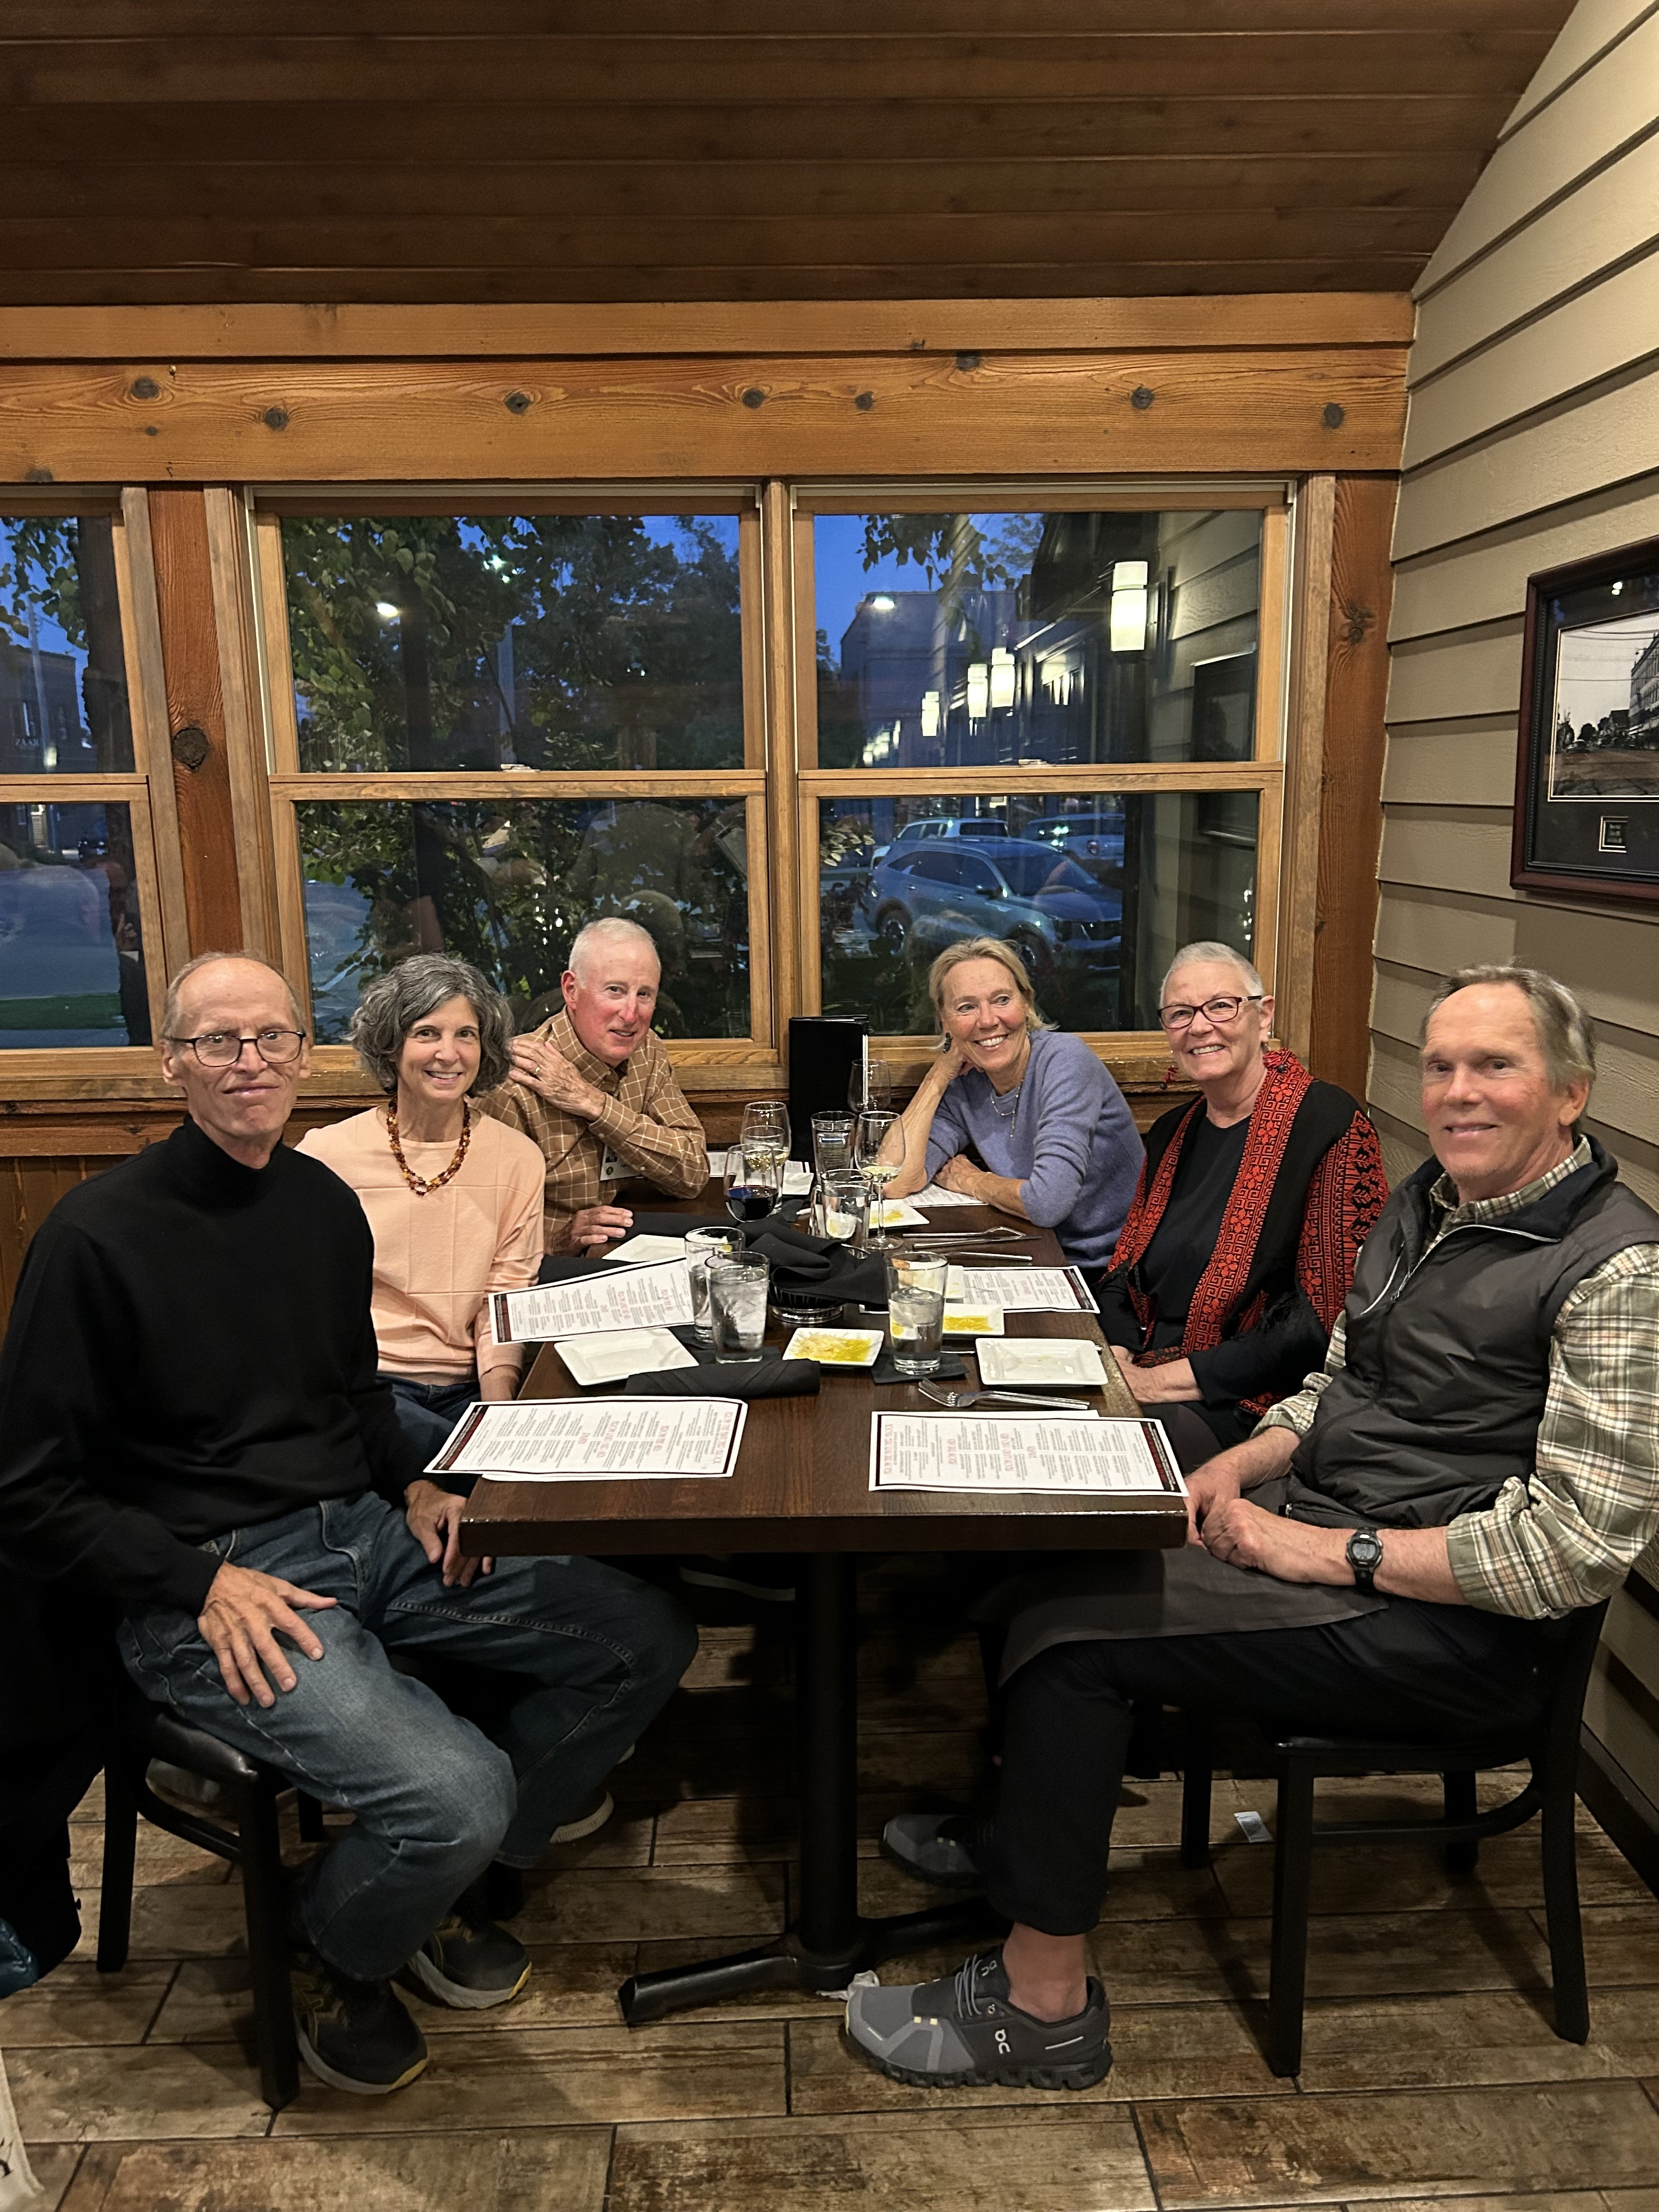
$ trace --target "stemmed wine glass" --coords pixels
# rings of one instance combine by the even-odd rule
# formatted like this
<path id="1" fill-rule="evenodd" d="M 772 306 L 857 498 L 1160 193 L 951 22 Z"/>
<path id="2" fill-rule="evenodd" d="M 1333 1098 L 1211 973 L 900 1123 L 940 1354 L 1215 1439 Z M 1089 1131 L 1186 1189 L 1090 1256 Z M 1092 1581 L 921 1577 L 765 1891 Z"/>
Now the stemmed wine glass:
<path id="1" fill-rule="evenodd" d="M 854 1157 L 857 1166 L 871 1188 L 870 1229 L 867 1241 L 870 1247 L 883 1248 L 891 1242 L 881 1227 L 880 1207 L 885 1185 L 898 1176 L 904 1165 L 904 1132 L 901 1115 L 888 1109 L 866 1108 L 858 1115 L 854 1133 Z"/>
<path id="2" fill-rule="evenodd" d="M 781 1164 L 780 1157 L 769 1148 L 753 1149 L 740 1141 L 728 1151 L 723 1177 L 726 1211 L 736 1224 L 755 1223 L 766 1218 L 776 1209 L 781 1194 Z"/>
<path id="3" fill-rule="evenodd" d="M 885 1109 L 890 1103 L 892 1089 L 891 1066 L 889 1063 L 878 1058 L 856 1060 L 851 1069 L 848 1085 L 848 1105 L 855 1114 L 867 1109 Z"/>
<path id="4" fill-rule="evenodd" d="M 747 1152 L 754 1156 L 770 1154 L 775 1157 L 779 1186 L 781 1190 L 785 1165 L 790 1152 L 791 1133 L 787 1109 L 779 1102 L 751 1102 L 744 1105 L 738 1140 Z"/>

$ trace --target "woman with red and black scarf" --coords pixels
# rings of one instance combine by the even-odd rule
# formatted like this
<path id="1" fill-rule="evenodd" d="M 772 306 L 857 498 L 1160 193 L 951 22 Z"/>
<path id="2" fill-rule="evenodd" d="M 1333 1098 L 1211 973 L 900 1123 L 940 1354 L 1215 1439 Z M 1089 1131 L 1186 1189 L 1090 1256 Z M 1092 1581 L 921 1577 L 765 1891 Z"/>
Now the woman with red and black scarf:
<path id="1" fill-rule="evenodd" d="M 1185 1472 L 1249 1435 L 1264 1410 L 1319 1366 L 1351 1281 L 1356 1255 L 1389 1194 L 1375 1129 L 1354 1100 L 1337 1086 L 1313 1079 L 1290 1052 L 1268 1048 L 1274 1004 L 1253 967 L 1229 946 L 1204 941 L 1178 952 L 1161 990 L 1160 1018 L 1177 1072 L 1198 1087 L 1200 1097 L 1162 1116 L 1146 1134 L 1146 1160 L 1100 1297 L 1102 1328 L 1137 1400 L 1161 1419 Z"/>

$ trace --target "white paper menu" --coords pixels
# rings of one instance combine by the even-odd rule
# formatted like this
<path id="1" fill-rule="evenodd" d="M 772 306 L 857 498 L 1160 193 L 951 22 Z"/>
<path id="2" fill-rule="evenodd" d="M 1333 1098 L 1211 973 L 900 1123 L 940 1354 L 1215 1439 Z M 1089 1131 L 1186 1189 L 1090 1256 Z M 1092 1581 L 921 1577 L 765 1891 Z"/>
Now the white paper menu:
<path id="1" fill-rule="evenodd" d="M 726 1399 L 657 1399 L 633 1396 L 600 1401 L 520 1401 L 472 1404 L 427 1470 L 429 1474 L 486 1475 L 505 1480 L 544 1481 L 729 1476 L 736 1465 L 748 1409 L 742 1401 Z"/>
<path id="2" fill-rule="evenodd" d="M 1185 1496 L 1185 1487 L 1160 1424 L 1146 1419 L 1077 1417 L 1051 1412 L 1003 1414 L 916 1414 L 882 1412 L 872 1416 L 870 1489 L 885 1490 Z"/>
<path id="3" fill-rule="evenodd" d="M 542 1341 L 610 1330 L 690 1323 L 693 1317 L 686 1267 L 682 1260 L 621 1268 L 595 1268 L 593 1274 L 516 1291 L 491 1293 L 489 1303 L 492 1332 L 496 1344 Z"/>
<path id="4" fill-rule="evenodd" d="M 1097 1312 L 1098 1309 L 1079 1271 L 1074 1267 L 951 1267 L 947 1278 L 946 1301 L 976 1307 L 1000 1306 L 1006 1311 Z"/>

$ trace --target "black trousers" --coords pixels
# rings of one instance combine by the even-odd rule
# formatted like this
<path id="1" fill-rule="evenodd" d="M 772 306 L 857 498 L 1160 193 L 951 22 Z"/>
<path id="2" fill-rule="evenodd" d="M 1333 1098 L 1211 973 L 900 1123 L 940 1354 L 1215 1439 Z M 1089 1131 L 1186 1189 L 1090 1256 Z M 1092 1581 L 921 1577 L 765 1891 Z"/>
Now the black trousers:
<path id="1" fill-rule="evenodd" d="M 990 1902 L 1010 1919 L 1054 1936 L 1085 1933 L 1097 1923 L 1135 1701 L 1170 1704 L 1205 1715 L 1242 1717 L 1291 1730 L 1450 1739 L 1530 1722 L 1547 1696 L 1559 1640 L 1552 1627 L 1462 1607 L 1396 1599 L 1375 1613 L 1321 1626 L 1156 1638 L 1089 1640 L 1052 1646 L 1020 1669 L 1003 1689 L 1002 1763 L 994 1832 L 980 1854 Z"/>

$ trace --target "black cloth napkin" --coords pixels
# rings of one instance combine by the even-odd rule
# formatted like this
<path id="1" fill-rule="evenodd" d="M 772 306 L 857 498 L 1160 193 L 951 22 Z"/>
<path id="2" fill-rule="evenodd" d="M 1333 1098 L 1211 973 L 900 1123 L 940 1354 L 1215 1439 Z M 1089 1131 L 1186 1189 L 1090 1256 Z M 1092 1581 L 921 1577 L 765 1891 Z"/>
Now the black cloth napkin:
<path id="1" fill-rule="evenodd" d="M 816 1363 L 801 1360 L 785 1361 L 775 1352 L 754 1361 L 721 1364 L 710 1361 L 694 1369 L 643 1373 L 629 1377 L 623 1385 L 623 1394 L 654 1397 L 726 1397 L 749 1401 L 818 1393 L 821 1372 Z"/>
<path id="2" fill-rule="evenodd" d="M 937 1382 L 952 1382 L 965 1379 L 967 1370 L 962 1359 L 950 1352 L 941 1352 L 938 1364 L 929 1376 L 922 1377 L 900 1374 L 894 1366 L 891 1350 L 884 1349 L 870 1371 L 871 1380 L 878 1385 L 895 1385 L 913 1384 L 923 1380 Z"/>

